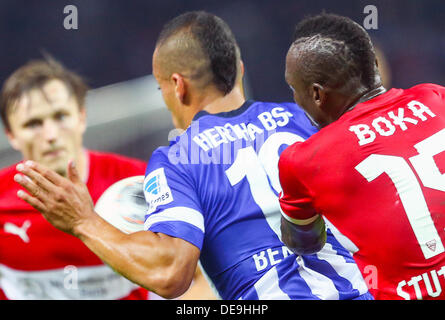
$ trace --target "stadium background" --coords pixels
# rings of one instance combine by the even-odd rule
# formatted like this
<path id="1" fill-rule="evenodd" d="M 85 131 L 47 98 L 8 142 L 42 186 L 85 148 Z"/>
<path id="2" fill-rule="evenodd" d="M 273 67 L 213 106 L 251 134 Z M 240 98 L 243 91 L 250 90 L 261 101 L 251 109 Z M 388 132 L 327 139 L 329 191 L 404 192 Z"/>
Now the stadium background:
<path id="1" fill-rule="evenodd" d="M 289 46 L 295 24 L 306 15 L 319 13 L 323 10 L 347 16 L 362 24 L 366 16 L 363 10 L 366 5 L 375 5 L 378 10 L 378 30 L 368 30 L 374 41 L 385 54 L 391 72 L 387 79 L 393 87 L 406 88 L 422 82 L 445 83 L 445 2 L 441 0 L 418 1 L 414 0 L 369 1 L 353 0 L 313 0 L 309 1 L 289 0 L 227 0 L 223 1 L 203 0 L 166 0 L 162 1 L 146 0 L 63 0 L 0 0 L 0 79 L 2 83 L 11 72 L 29 60 L 42 57 L 42 52 L 48 52 L 71 69 L 84 76 L 92 89 L 87 98 L 88 126 L 85 142 L 87 147 L 120 153 L 148 160 L 156 146 L 168 144 L 168 134 L 172 127 L 169 113 L 164 107 L 160 93 L 151 75 L 151 58 L 157 36 L 162 26 L 166 21 L 183 12 L 191 10 L 207 10 L 223 18 L 230 25 L 240 45 L 247 75 L 246 84 L 248 97 L 259 100 L 276 101 L 288 101 L 292 99 L 291 93 L 284 80 L 284 59 Z M 79 30 L 65 30 L 63 26 L 63 8 L 68 5 L 74 5 L 78 8 Z M 0 166 L 8 165 L 20 159 L 20 155 L 9 147 L 4 135 L 0 135 Z"/>

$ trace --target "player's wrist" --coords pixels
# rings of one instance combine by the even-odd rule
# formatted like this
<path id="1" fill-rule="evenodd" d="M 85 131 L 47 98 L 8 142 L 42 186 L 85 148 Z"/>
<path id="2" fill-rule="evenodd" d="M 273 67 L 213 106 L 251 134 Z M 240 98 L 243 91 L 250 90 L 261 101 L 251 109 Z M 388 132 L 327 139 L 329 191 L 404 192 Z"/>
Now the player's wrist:
<path id="1" fill-rule="evenodd" d="M 91 235 L 94 234 L 99 234 L 102 228 L 101 224 L 105 223 L 94 211 L 92 208 L 87 210 L 92 211 L 86 216 L 89 218 L 80 219 L 73 225 L 72 230 L 72 234 L 83 241 Z"/>

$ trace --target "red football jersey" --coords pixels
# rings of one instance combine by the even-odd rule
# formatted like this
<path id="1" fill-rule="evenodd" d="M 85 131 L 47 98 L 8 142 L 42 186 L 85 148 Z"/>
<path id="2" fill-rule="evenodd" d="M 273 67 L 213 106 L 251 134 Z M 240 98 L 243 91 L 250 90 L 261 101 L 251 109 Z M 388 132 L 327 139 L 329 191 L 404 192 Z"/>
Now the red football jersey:
<path id="1" fill-rule="evenodd" d="M 306 219 L 318 213 L 322 214 L 333 232 L 344 246 L 353 252 L 354 257 L 376 299 L 445 299 L 445 256 L 444 251 L 445 231 L 445 87 L 431 84 L 422 84 L 406 90 L 393 89 L 357 106 L 343 115 L 339 120 L 327 126 L 304 142 L 293 145 L 286 149 L 281 156 L 279 164 L 280 178 L 283 190 L 280 200 L 283 213 L 291 218 Z"/>
<path id="2" fill-rule="evenodd" d="M 1 188 L 0 193 L 0 299 L 102 299 L 147 299 L 147 291 L 139 287 L 115 273 L 112 269 L 107 266 L 77 238 L 58 230 L 45 220 L 40 213 L 25 202 L 18 198 L 16 194 L 20 187 L 13 179 L 17 172 L 14 165 L 0 171 Z M 115 182 L 129 176 L 144 175 L 146 164 L 142 161 L 112 154 L 88 151 L 88 178 L 87 185 L 92 198 L 95 203 L 104 191 Z"/>

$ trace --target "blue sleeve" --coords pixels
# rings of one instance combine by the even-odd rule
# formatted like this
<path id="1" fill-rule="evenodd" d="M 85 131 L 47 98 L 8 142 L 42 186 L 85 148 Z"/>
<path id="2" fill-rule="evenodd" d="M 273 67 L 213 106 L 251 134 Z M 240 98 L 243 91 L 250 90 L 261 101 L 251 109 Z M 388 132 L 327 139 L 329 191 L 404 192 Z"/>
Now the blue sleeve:
<path id="1" fill-rule="evenodd" d="M 156 150 L 153 154 L 148 164 L 144 182 L 144 195 L 148 206 L 148 210 L 145 219 L 144 229 L 149 231 L 163 233 L 170 236 L 180 238 L 189 242 L 201 249 L 204 236 L 204 219 L 199 200 L 196 194 L 195 186 L 190 174 L 188 174 L 184 165 L 178 164 L 174 164 L 168 160 L 168 148 L 164 147 Z"/>

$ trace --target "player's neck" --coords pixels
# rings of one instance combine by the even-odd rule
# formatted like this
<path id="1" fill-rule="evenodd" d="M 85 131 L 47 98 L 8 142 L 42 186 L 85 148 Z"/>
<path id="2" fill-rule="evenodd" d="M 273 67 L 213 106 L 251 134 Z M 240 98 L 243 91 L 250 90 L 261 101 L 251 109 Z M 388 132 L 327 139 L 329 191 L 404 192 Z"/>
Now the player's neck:
<path id="1" fill-rule="evenodd" d="M 219 95 L 214 98 L 203 103 L 202 106 L 203 106 L 201 110 L 203 110 L 209 113 L 215 113 L 228 112 L 237 109 L 244 104 L 245 100 L 246 100 L 241 88 L 235 87 L 231 92 L 224 96 Z"/>
<path id="2" fill-rule="evenodd" d="M 352 110 L 359 104 L 368 101 L 387 91 L 381 84 L 377 84 L 374 88 L 366 90 L 359 90 L 359 89 L 352 91 L 354 93 L 343 93 L 334 91 L 330 93 L 330 101 L 329 108 L 324 107 L 325 113 L 325 120 L 323 123 L 319 123 L 318 127 L 322 128 L 337 120 L 344 114 Z"/>
<path id="3" fill-rule="evenodd" d="M 374 98 L 381 94 L 385 93 L 386 89 L 380 84 L 374 88 L 367 91 L 359 95 L 347 108 L 343 113 L 344 113 L 353 109 L 359 104 L 365 102 Z"/>

